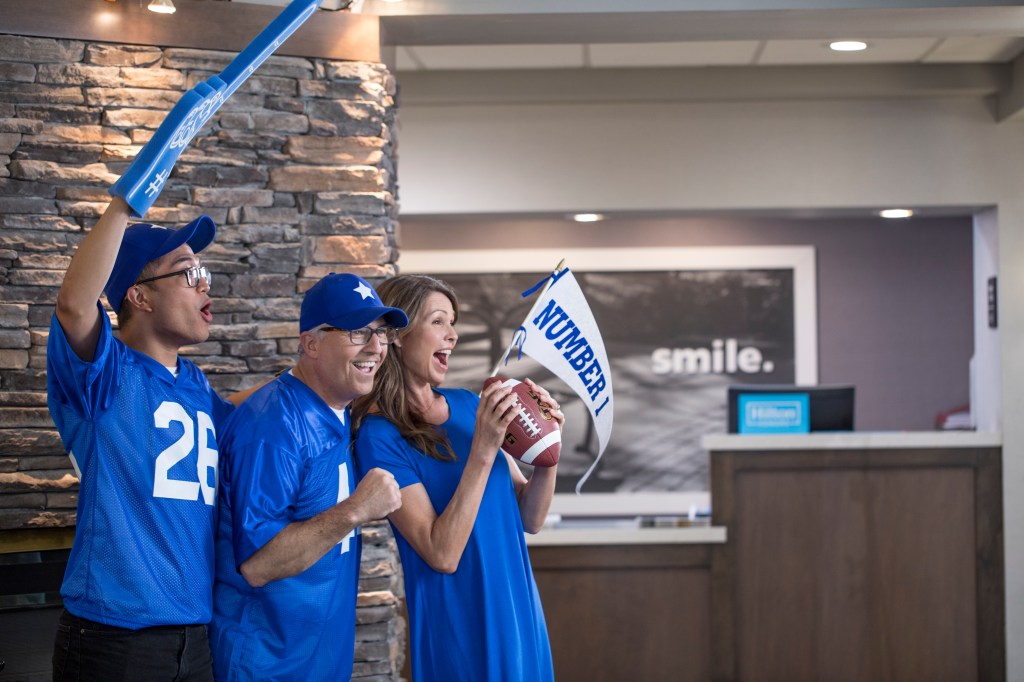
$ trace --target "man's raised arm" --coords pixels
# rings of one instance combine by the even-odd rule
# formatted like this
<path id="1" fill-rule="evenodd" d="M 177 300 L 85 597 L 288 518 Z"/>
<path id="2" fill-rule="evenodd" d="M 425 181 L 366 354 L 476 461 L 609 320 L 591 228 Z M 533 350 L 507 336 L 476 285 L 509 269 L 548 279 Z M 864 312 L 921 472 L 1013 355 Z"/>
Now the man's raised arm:
<path id="1" fill-rule="evenodd" d="M 65 274 L 56 302 L 56 314 L 70 346 L 81 359 L 88 361 L 92 360 L 100 330 L 100 321 L 97 303 L 112 271 L 129 218 L 130 209 L 123 199 L 115 196 L 99 220 L 78 247 Z"/>

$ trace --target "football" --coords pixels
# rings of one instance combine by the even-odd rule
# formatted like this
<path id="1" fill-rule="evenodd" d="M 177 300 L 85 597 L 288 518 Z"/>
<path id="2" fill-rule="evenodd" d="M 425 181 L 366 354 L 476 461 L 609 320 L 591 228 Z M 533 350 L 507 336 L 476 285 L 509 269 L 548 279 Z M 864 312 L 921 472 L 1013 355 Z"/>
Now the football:
<path id="1" fill-rule="evenodd" d="M 519 400 L 517 417 L 508 425 L 501 451 L 524 463 L 542 467 L 550 467 L 558 462 L 561 443 L 561 432 L 557 422 L 546 408 L 541 406 L 541 399 L 526 384 L 514 379 L 500 376 L 488 377 L 484 384 L 485 388 L 497 381 L 512 388 Z"/>

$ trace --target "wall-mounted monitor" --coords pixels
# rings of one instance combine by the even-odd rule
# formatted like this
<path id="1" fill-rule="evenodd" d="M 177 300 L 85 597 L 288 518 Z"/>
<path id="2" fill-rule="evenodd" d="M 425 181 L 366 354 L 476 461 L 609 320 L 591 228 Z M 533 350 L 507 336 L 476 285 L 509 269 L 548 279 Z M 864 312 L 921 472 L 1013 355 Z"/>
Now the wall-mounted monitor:
<path id="1" fill-rule="evenodd" d="M 749 434 L 793 434 L 823 431 L 854 431 L 854 408 L 855 388 L 851 385 L 810 386 L 757 384 L 753 385 L 732 385 L 727 389 L 728 433 Z"/>

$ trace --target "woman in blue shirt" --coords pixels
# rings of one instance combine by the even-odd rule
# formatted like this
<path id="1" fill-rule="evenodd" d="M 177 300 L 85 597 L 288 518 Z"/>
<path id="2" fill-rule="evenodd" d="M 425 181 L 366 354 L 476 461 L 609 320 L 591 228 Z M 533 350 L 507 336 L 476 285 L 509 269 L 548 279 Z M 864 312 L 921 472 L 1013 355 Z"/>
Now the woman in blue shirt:
<path id="1" fill-rule="evenodd" d="M 373 392 L 353 405 L 357 468 L 364 472 L 377 466 L 393 473 L 401 489 L 402 507 L 388 516 L 396 537 L 404 572 L 409 619 L 413 679 L 447 681 L 553 680 L 552 661 L 545 622 L 524 539 L 524 532 L 536 533 L 542 527 L 553 496 L 557 467 L 536 468 L 527 480 L 514 460 L 499 451 L 505 431 L 514 414 L 515 395 L 496 382 L 478 397 L 467 390 L 438 388 L 447 374 L 449 357 L 457 342 L 458 299 L 448 284 L 425 275 L 404 275 L 386 281 L 376 289 L 386 305 L 406 310 L 411 324 L 401 331 L 375 380 Z M 565 421 L 561 411 L 546 390 L 526 380 L 547 404 L 560 425 Z"/>

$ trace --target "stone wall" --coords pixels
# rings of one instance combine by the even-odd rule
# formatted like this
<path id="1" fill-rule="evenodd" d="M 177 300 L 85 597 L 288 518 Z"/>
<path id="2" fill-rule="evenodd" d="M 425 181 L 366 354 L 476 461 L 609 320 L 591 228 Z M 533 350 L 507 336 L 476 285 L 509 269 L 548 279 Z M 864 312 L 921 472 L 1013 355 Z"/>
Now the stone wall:
<path id="1" fill-rule="evenodd" d="M 292 363 L 297 344 L 297 323 L 301 294 L 320 277 L 332 271 L 351 271 L 374 280 L 395 272 L 394 79 L 382 65 L 272 56 L 232 97 L 183 154 L 147 221 L 174 226 L 206 212 L 219 226 L 217 241 L 202 254 L 212 273 L 215 317 L 209 341 L 185 350 L 224 395 L 262 381 Z M 234 54 L 210 51 L 106 44 L 0 35 L 0 530 L 74 526 L 77 483 L 46 408 L 45 347 L 56 294 L 73 251 L 108 203 L 107 191 L 184 91 L 222 69 Z M 397 615 L 397 555 L 386 525 L 365 528 L 355 676 L 375 680 L 399 679 L 404 625 Z"/>

